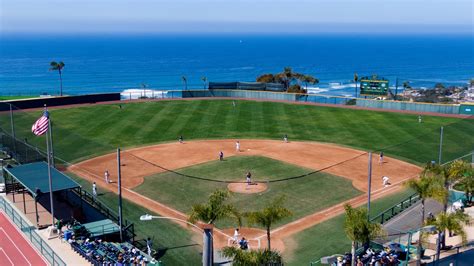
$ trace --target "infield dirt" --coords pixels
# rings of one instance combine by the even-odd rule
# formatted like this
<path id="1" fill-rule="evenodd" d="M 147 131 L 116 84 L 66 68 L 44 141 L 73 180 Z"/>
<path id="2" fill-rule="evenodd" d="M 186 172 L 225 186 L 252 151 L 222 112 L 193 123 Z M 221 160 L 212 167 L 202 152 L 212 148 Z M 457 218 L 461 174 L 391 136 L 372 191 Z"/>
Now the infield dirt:
<path id="1" fill-rule="evenodd" d="M 287 143 L 274 140 L 240 140 L 240 152 L 235 150 L 235 139 L 231 140 L 202 140 L 179 143 L 168 143 L 126 150 L 122 154 L 122 173 L 123 197 L 161 215 L 184 219 L 188 219 L 185 214 L 157 202 L 135 192 L 131 189 L 144 182 L 144 177 L 170 170 L 174 170 L 218 159 L 219 152 L 223 151 L 225 156 L 263 156 L 311 169 L 328 173 L 346 178 L 352 181 L 354 187 L 367 193 L 368 188 L 367 175 L 368 157 L 366 152 L 332 144 L 296 141 Z M 383 163 L 379 163 L 379 155 L 374 155 L 372 159 L 372 198 L 376 199 L 399 190 L 401 182 L 417 176 L 422 171 L 419 167 L 396 159 L 385 156 Z M 312 214 L 272 230 L 272 247 L 284 251 L 282 239 L 342 213 L 344 203 L 349 203 L 356 207 L 366 203 L 366 195 L 361 195 L 346 202 L 342 202 L 324 210 Z M 105 184 L 103 175 L 107 168 L 111 174 L 111 179 L 116 181 L 117 166 L 115 154 L 109 154 L 81 162 L 75 165 L 70 166 L 69 170 L 86 179 L 97 182 L 98 185 L 116 193 L 116 183 Z M 216 228 L 215 241 L 216 248 L 226 246 L 230 236 L 229 229 L 220 230 Z M 260 239 L 264 247 L 266 234 L 258 229 L 249 228 L 244 236 L 248 239 Z M 383 187 L 381 176 L 389 176 L 391 186 Z"/>

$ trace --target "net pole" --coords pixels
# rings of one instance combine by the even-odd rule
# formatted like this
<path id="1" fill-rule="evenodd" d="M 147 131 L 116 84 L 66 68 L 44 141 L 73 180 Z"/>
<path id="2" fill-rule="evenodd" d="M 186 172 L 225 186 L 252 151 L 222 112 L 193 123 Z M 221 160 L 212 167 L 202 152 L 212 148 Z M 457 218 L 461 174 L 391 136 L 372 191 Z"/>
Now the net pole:
<path id="1" fill-rule="evenodd" d="M 119 222 L 120 238 L 120 241 L 123 242 L 122 222 L 122 202 L 121 183 L 121 175 L 120 148 L 117 148 L 117 156 L 118 176 L 118 188 L 119 202 L 118 206 Z"/>
<path id="2" fill-rule="evenodd" d="M 439 151 L 438 164 L 441 165 L 442 163 L 442 153 L 443 139 L 444 129 L 443 125 L 440 129 L 440 136 Z"/>
<path id="3" fill-rule="evenodd" d="M 372 168 L 372 152 L 369 152 L 368 157 L 368 185 L 367 200 L 368 198 L 367 205 L 367 218 L 369 222 L 370 220 L 370 212 L 371 194 L 371 186 Z"/>
<path id="4" fill-rule="evenodd" d="M 15 154 L 15 156 L 17 156 L 16 145 L 15 128 L 14 124 L 13 109 L 13 105 L 11 104 L 9 104 L 10 110 L 10 116 L 11 128 L 12 138 L 13 150 Z"/>

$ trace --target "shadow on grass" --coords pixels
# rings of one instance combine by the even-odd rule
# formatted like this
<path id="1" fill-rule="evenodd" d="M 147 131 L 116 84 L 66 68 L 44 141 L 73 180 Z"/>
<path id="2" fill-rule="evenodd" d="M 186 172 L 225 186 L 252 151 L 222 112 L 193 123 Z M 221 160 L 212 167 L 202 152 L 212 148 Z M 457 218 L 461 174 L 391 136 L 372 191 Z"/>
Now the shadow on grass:
<path id="1" fill-rule="evenodd" d="M 175 249 L 178 249 L 190 247 L 199 246 L 199 244 L 186 244 L 188 245 L 175 246 L 173 247 L 159 248 L 154 255 L 154 256 L 155 259 L 159 259 L 165 255 L 167 251 Z"/>

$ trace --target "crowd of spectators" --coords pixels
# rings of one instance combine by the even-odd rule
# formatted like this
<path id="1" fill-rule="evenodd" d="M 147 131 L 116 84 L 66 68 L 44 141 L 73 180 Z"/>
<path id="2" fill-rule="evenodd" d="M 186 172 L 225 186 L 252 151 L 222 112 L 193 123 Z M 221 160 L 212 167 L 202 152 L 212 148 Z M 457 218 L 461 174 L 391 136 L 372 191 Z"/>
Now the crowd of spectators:
<path id="1" fill-rule="evenodd" d="M 375 250 L 371 248 L 366 249 L 366 251 L 358 256 L 356 266 L 391 266 L 398 265 L 406 259 L 406 251 L 398 244 L 390 244 L 390 245 L 380 250 Z M 351 264 L 352 257 L 351 253 L 345 253 L 347 254 L 337 257 L 337 261 L 333 263 L 333 266 L 350 266 Z"/>
<path id="2" fill-rule="evenodd" d="M 156 263 L 154 259 L 151 259 L 145 254 L 136 248 L 125 243 L 106 242 L 99 239 L 94 240 L 86 239 L 84 240 L 77 240 L 70 242 L 73 249 L 90 262 L 95 265 L 116 265 L 120 266 L 125 265 L 147 265 Z"/>
<path id="3" fill-rule="evenodd" d="M 105 241 L 99 238 L 93 239 L 89 238 L 90 235 L 84 227 L 84 226 L 77 222 L 73 222 L 67 225 L 68 229 L 63 232 L 63 239 L 68 242 L 75 251 L 87 260 L 94 265 L 116 265 L 120 266 L 125 265 L 152 265 L 157 264 L 156 260 L 152 258 L 135 247 L 128 243 L 118 243 Z"/>

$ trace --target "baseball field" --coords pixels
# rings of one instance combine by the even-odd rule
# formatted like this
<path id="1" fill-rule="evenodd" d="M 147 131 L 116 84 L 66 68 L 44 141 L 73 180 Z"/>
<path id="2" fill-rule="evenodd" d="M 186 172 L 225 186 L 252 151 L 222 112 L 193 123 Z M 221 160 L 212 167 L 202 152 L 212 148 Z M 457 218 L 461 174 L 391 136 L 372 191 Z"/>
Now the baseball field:
<path id="1" fill-rule="evenodd" d="M 274 225 L 272 245 L 283 252 L 285 261 L 290 265 L 301 265 L 325 255 L 345 251 L 350 243 L 344 236 L 342 225 L 342 204 L 346 201 L 358 206 L 365 202 L 368 151 L 374 151 L 372 188 L 374 201 L 372 213 L 379 212 L 407 196 L 410 192 L 400 188 L 403 181 L 416 176 L 424 163 L 438 159 L 440 127 L 444 127 L 442 161 L 452 160 L 470 152 L 474 146 L 474 120 L 451 117 L 423 116 L 423 122 L 418 124 L 418 115 L 283 103 L 238 100 L 234 106 L 231 100 L 174 100 L 85 106 L 50 110 L 54 128 L 55 156 L 61 159 L 69 172 L 87 189 L 95 180 L 103 192 L 100 196 L 109 206 L 116 208 L 116 184 L 103 183 L 103 172 L 107 169 L 111 172 L 113 181 L 116 174 L 115 148 L 122 147 L 122 167 L 126 218 L 135 222 L 139 237 L 153 236 L 159 248 L 160 259 L 169 264 L 182 264 L 200 261 L 199 254 L 201 239 L 198 233 L 183 225 L 165 221 L 139 222 L 138 218 L 141 214 L 148 213 L 185 219 L 193 204 L 205 201 L 208 195 L 216 189 L 228 189 L 233 192 L 230 201 L 241 211 L 256 211 L 276 197 L 282 195 L 286 198 L 285 205 L 293 212 L 292 216 Z M 14 113 L 16 135 L 44 148 L 44 138 L 33 138 L 29 132 L 31 125 L 41 114 L 40 110 Z M 233 220 L 218 221 L 215 235 L 217 247 L 223 247 L 236 224 Z M 243 234 L 257 245 L 265 232 L 257 226 L 248 227 L 244 220 Z M 380 177 L 384 175 L 389 176 L 392 186 L 383 188 Z M 255 187 L 244 184 L 246 174 L 250 170 Z M 0 121 L 3 129 L 9 127 L 9 117 L 1 114 Z M 385 155 L 384 162 L 379 162 L 378 155 L 381 150 Z M 217 160 L 219 151 L 224 151 L 224 161 Z M 236 139 L 242 144 L 239 152 L 235 148 Z M 285 133 L 290 138 L 288 143 L 281 141 Z M 178 136 L 183 136 L 184 143 L 177 142 Z"/>

